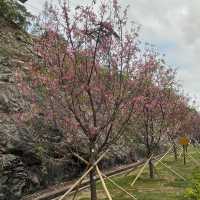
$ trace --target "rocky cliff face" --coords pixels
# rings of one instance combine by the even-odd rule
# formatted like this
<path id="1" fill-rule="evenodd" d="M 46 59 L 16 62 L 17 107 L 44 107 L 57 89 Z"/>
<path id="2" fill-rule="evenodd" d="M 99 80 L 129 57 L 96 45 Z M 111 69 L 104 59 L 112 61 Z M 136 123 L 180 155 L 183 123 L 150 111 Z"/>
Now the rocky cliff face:
<path id="1" fill-rule="evenodd" d="M 12 25 L 9 25 L 1 20 L 0 23 L 0 139 L 0 185 L 0 199 L 4 200 L 7 199 L 17 199 L 27 190 L 31 183 L 38 185 L 39 181 L 32 171 L 27 168 L 28 164 L 34 165 L 38 165 L 40 161 L 31 150 L 31 144 L 26 147 L 26 142 L 28 134 L 26 129 L 20 131 L 10 116 L 15 114 L 24 108 L 24 103 L 20 97 L 17 91 L 14 78 L 15 69 L 23 62 L 23 58 L 27 58 L 26 57 L 27 52 L 23 46 L 23 44 L 19 37 L 23 34 Z M 29 159 L 29 163 L 25 161 Z"/>
<path id="2" fill-rule="evenodd" d="M 28 106 L 20 96 L 17 89 L 14 76 L 16 69 L 25 67 L 26 64 L 30 57 L 33 56 L 30 50 L 29 40 L 29 36 L 18 29 L 13 25 L 9 25 L 0 19 L 0 139 L 0 200 L 15 200 L 19 199 L 25 194 L 30 193 L 45 187 L 49 184 L 53 184 L 64 180 L 68 180 L 80 174 L 84 167 L 83 163 L 80 163 L 71 153 L 66 151 L 65 156 L 56 151 L 57 146 L 65 148 L 62 142 L 62 134 L 51 127 L 46 127 L 42 121 L 42 119 L 35 119 L 33 124 L 19 127 L 17 123 L 11 118 Z M 107 158 L 102 161 L 102 166 L 107 168 L 114 165 L 130 161 L 134 156 L 127 153 L 131 150 L 128 148 L 117 148 L 113 147 L 113 151 L 107 155 Z M 79 151 L 84 155 L 84 143 Z M 42 143 L 38 142 L 38 138 L 42 134 Z"/>
<path id="3" fill-rule="evenodd" d="M 29 36 L 18 29 L 14 25 L 8 24 L 1 20 L 0 23 L 0 139 L 0 200 L 6 200 L 19 199 L 24 194 L 29 193 L 46 186 L 50 183 L 54 183 L 66 178 L 71 178 L 78 173 L 80 166 L 72 167 L 73 163 L 73 159 L 59 160 L 56 156 L 52 154 L 53 150 L 53 146 L 43 146 L 39 144 L 36 138 L 39 134 L 48 135 L 55 143 L 60 141 L 54 130 L 50 130 L 38 122 L 35 127 L 29 126 L 19 127 L 12 117 L 24 109 L 27 105 L 20 96 L 17 89 L 14 76 L 16 69 L 25 67 L 25 64 L 32 55 L 29 49 L 28 40 Z"/>

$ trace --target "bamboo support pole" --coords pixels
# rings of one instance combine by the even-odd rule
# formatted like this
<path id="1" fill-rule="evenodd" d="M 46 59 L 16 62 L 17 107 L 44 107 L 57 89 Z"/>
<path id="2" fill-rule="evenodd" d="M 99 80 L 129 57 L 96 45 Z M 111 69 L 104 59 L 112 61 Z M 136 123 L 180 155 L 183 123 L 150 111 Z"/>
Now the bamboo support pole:
<path id="1" fill-rule="evenodd" d="M 194 157 L 187 153 L 187 154 L 193 161 L 196 165 L 200 167 L 200 164 Z"/>
<path id="2" fill-rule="evenodd" d="M 134 170 L 136 169 L 132 168 L 131 169 L 127 171 L 124 175 L 125 176 L 127 176 Z"/>
<path id="3" fill-rule="evenodd" d="M 77 200 L 77 197 L 79 189 L 80 186 L 79 185 L 74 195 L 72 200 Z M 80 185 L 82 183 L 81 181 Z"/>
<path id="4" fill-rule="evenodd" d="M 96 164 L 96 169 L 100 179 L 105 192 L 109 200 L 112 200 L 112 198 L 109 192 L 104 180 L 98 166 Z"/>
<path id="5" fill-rule="evenodd" d="M 162 165 L 174 174 L 183 180 L 186 181 L 186 180 L 183 176 L 179 174 L 174 170 L 161 161 L 159 161 Z"/>
<path id="6" fill-rule="evenodd" d="M 71 187 L 71 188 L 64 193 L 59 199 L 59 200 L 63 200 L 77 185 L 87 176 L 90 172 L 99 162 L 104 156 L 107 151 L 103 153 L 96 161 L 82 176 L 82 177 L 75 182 Z"/>
<path id="7" fill-rule="evenodd" d="M 136 197 L 135 197 L 131 194 L 128 192 L 123 188 L 116 183 L 109 177 L 105 175 L 105 174 L 101 172 L 102 176 L 112 183 L 114 185 L 123 192 L 130 196 L 132 198 L 136 200 L 137 200 Z M 88 164 L 88 161 L 87 161 L 83 158 L 77 154 L 75 153 L 73 154 L 76 156 L 85 163 Z"/>
<path id="8" fill-rule="evenodd" d="M 178 154 L 179 152 L 178 158 L 181 158 L 183 152 L 181 147 L 178 145 L 177 144 Z M 179 151 L 180 149 L 180 153 Z"/>
<path id="9" fill-rule="evenodd" d="M 127 176 L 135 170 L 134 166 L 133 168 L 129 169 L 124 175 L 125 176 Z M 145 163 L 147 161 L 143 161 L 145 162 L 141 163 L 141 165 Z M 139 164 L 137 167 L 136 165 L 136 168 L 140 166 Z"/>
<path id="10" fill-rule="evenodd" d="M 181 157 L 183 152 L 181 151 L 178 157 L 179 159 Z"/>
<path id="11" fill-rule="evenodd" d="M 110 178 L 104 174 L 102 173 L 102 174 L 107 180 L 108 178 L 108 182 L 109 181 L 114 185 L 120 190 L 125 193 L 129 196 L 136 200 L 137 200 L 135 196 L 134 196 L 128 192 L 122 187 L 120 186 L 116 183 Z"/>
<path id="12" fill-rule="evenodd" d="M 153 168 L 154 166 L 155 176 L 156 174 L 159 179 L 160 177 L 160 176 L 156 167 L 154 165 Z"/>
<path id="13" fill-rule="evenodd" d="M 142 173 L 149 162 L 153 155 L 153 153 L 149 159 L 148 159 L 140 170 L 135 178 L 131 184 L 131 186 L 133 186 Z"/>
<path id="14" fill-rule="evenodd" d="M 169 149 L 160 159 L 161 160 L 169 153 L 172 148 L 172 145 Z M 125 175 L 126 176 L 130 174 L 133 170 L 132 169 L 128 171 Z M 155 164 L 155 167 L 158 163 L 157 161 Z"/>
<path id="15" fill-rule="evenodd" d="M 86 164 L 89 164 L 89 162 L 87 161 L 79 155 L 75 153 L 72 154 L 74 155 Z"/>
<path id="16" fill-rule="evenodd" d="M 195 150 L 199 155 L 200 153 L 200 149 L 199 151 L 198 147 L 196 147 Z"/>
<path id="17" fill-rule="evenodd" d="M 165 154 L 157 161 L 156 162 L 154 165 L 155 167 L 160 163 L 158 162 L 164 159 L 166 155 L 168 155 L 172 148 L 172 145 Z"/>
<path id="18" fill-rule="evenodd" d="M 80 182 L 77 186 L 76 190 L 73 196 L 72 200 L 77 200 L 77 196 L 82 182 L 84 180 L 80 181 Z M 89 162 L 88 162 L 86 170 L 89 168 Z"/>

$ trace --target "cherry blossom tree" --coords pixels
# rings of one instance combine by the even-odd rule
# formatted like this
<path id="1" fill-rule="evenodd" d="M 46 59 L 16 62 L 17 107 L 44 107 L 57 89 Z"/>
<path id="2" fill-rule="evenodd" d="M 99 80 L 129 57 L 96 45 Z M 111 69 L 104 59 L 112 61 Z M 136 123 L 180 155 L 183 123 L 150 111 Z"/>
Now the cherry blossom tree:
<path id="1" fill-rule="evenodd" d="M 198 112 L 194 109 L 190 112 L 192 112 L 192 121 L 191 119 L 192 123 L 191 124 L 192 128 L 190 136 L 191 140 L 191 142 L 193 145 L 197 145 L 195 144 L 200 142 L 200 125 L 199 127 L 200 123 L 200 116 L 199 112 Z"/>
<path id="2" fill-rule="evenodd" d="M 153 178 L 154 176 L 154 168 L 153 163 L 151 157 L 157 153 L 161 139 L 165 138 L 166 136 L 165 132 L 167 128 L 166 123 L 166 114 L 168 107 L 168 103 L 170 95 L 170 92 L 173 88 L 175 83 L 173 70 L 165 66 L 164 60 L 160 58 L 159 54 L 151 49 L 147 49 L 144 55 L 143 62 L 140 68 L 139 77 L 141 83 L 141 96 L 140 100 L 137 105 L 137 113 L 133 115 L 133 120 L 138 124 L 137 128 L 139 129 L 138 131 L 141 142 L 145 145 L 147 158 L 149 158 L 149 169 L 150 177 Z"/>
<path id="3" fill-rule="evenodd" d="M 34 41 L 34 50 L 37 55 L 29 64 L 24 77 L 18 77 L 19 83 L 22 93 L 31 103 L 31 109 L 29 113 L 22 113 L 21 118 L 25 120 L 32 118 L 40 114 L 45 118 L 46 123 L 51 124 L 64 133 L 65 141 L 70 141 L 74 146 L 78 146 L 84 141 L 87 145 L 89 162 L 92 166 L 100 155 L 104 152 L 114 143 L 122 137 L 133 113 L 135 105 L 139 99 L 138 94 L 136 77 L 139 51 L 139 42 L 137 38 L 137 27 L 127 28 L 127 10 L 122 11 L 120 5 L 114 0 L 111 5 L 109 2 L 100 4 L 99 8 L 93 4 L 90 6 L 77 6 L 73 11 L 65 1 L 58 10 L 49 5 L 45 17 L 41 18 L 40 25 L 43 29 L 42 34 Z M 90 173 L 91 199 L 97 200 L 95 176 L 95 167 Z"/>
<path id="4" fill-rule="evenodd" d="M 174 159 L 176 160 L 178 159 L 177 152 L 177 140 L 183 133 L 183 129 L 185 121 L 188 117 L 188 102 L 186 98 L 182 95 L 174 92 L 172 90 L 170 98 L 168 102 L 168 108 L 166 114 L 167 131 L 166 131 L 169 141 L 172 145 L 174 154 Z"/>

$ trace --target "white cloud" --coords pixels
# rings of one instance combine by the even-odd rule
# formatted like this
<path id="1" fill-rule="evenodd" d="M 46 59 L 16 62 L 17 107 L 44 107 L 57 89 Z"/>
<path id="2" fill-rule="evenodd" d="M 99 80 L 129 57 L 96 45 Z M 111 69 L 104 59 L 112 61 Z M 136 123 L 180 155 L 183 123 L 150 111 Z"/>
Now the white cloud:
<path id="1" fill-rule="evenodd" d="M 130 18 L 135 19 L 135 21 L 142 25 L 142 31 L 141 36 L 143 40 L 149 41 L 153 43 L 165 51 L 168 61 L 172 64 L 178 66 L 178 78 L 181 82 L 186 92 L 191 94 L 192 96 L 196 96 L 200 101 L 200 83 L 199 79 L 200 71 L 199 61 L 200 43 L 200 11 L 200 1 L 196 0 L 169 0 L 165 1 L 157 0 L 133 0 L 135 1 L 127 0 L 123 0 L 123 4 L 128 3 L 132 6 L 131 7 Z M 168 47 L 163 49 L 163 45 L 164 44 Z"/>
<path id="2" fill-rule="evenodd" d="M 200 71 L 199 61 L 200 61 L 199 55 L 200 49 L 200 11 L 200 0 L 169 0 L 165 1 L 161 0 L 119 0 L 122 6 L 130 5 L 129 14 L 129 20 L 134 21 L 142 26 L 141 33 L 141 39 L 152 43 L 156 45 L 162 51 L 164 51 L 160 53 L 165 53 L 169 62 L 170 63 L 178 67 L 178 77 L 181 81 L 186 92 L 200 99 L 200 83 L 199 79 Z M 28 0 L 27 4 L 27 8 L 31 10 L 34 13 L 38 13 L 39 10 L 42 10 L 42 6 L 46 0 Z M 85 4 L 86 2 L 90 2 L 93 0 L 82 0 L 81 2 L 77 0 L 71 0 L 72 4 L 77 5 L 78 3 Z M 53 0 L 54 4 L 58 2 L 58 0 Z"/>

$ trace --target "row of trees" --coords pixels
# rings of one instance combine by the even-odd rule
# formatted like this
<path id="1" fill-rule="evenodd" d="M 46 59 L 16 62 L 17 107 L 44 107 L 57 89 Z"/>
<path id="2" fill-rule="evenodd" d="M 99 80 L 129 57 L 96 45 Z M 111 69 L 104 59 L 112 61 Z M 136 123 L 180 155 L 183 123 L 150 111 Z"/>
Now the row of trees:
<path id="1" fill-rule="evenodd" d="M 42 115 L 46 122 L 62 132 L 64 137 L 63 141 L 77 146 L 83 141 L 87 144 L 89 162 L 92 166 L 98 158 L 113 144 L 120 140 L 126 139 L 130 141 L 137 137 L 139 141 L 145 145 L 146 158 L 149 158 L 157 152 L 163 141 L 173 144 L 175 157 L 177 160 L 176 139 L 183 134 L 190 134 L 198 138 L 200 117 L 198 112 L 188 106 L 188 99 L 180 93 L 175 77 L 175 71 L 168 66 L 160 55 L 150 46 L 142 50 L 138 36 L 138 27 L 127 22 L 127 10 L 122 10 L 117 1 L 113 0 L 113 2 L 99 3 L 99 7 L 93 4 L 89 6 L 78 6 L 72 11 L 67 3 L 61 4 L 59 10 L 49 6 L 45 14 L 40 21 L 41 32 L 34 41 L 34 50 L 37 55 L 28 64 L 24 72 L 18 71 L 16 76 L 20 90 L 25 99 L 30 102 L 30 110 L 20 114 L 20 120 L 26 121 Z M 90 172 L 91 192 L 91 200 L 97 200 L 95 177 L 95 168 Z M 152 159 L 149 163 L 150 177 L 154 176 Z"/>

